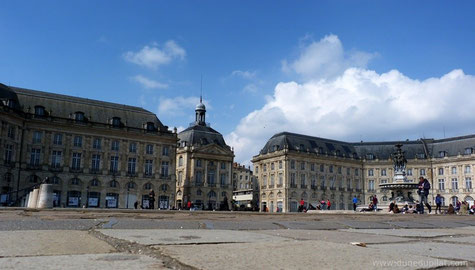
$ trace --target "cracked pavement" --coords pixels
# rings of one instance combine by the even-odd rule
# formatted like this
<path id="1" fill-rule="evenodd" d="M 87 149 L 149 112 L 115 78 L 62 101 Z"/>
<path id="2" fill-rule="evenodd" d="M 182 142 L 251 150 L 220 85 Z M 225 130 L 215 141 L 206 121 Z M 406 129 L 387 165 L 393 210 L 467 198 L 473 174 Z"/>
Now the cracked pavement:
<path id="1" fill-rule="evenodd" d="M 0 269 L 232 269 L 247 269 L 251 268 L 266 269 L 375 269 L 390 268 L 427 269 L 475 269 L 475 216 L 415 215 L 393 215 L 378 213 L 344 213 L 335 211 L 307 214 L 275 214 L 232 212 L 210 212 L 80 209 L 26 210 L 19 208 L 0 208 Z"/>

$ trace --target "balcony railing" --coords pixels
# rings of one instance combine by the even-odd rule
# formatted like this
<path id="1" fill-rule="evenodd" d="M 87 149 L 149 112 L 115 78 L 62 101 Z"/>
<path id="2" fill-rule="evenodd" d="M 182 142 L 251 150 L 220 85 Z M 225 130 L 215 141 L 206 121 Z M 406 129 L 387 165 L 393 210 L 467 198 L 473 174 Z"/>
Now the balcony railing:
<path id="1" fill-rule="evenodd" d="M 317 190 L 318 188 L 319 187 L 315 185 L 311 185 L 311 189 L 313 190 Z"/>
<path id="2" fill-rule="evenodd" d="M 307 185 L 303 184 L 302 183 L 300 187 L 304 189 L 308 188 L 307 187 Z"/>
<path id="3" fill-rule="evenodd" d="M 274 184 L 271 184 L 267 187 L 270 188 L 274 188 Z"/>
<path id="4" fill-rule="evenodd" d="M 216 187 L 216 183 L 207 183 L 207 186 L 210 187 Z"/>
<path id="5" fill-rule="evenodd" d="M 336 187 L 330 187 L 330 190 L 336 190 Z"/>
<path id="6" fill-rule="evenodd" d="M 279 188 L 283 187 L 283 184 L 277 184 L 276 187 Z"/>
<path id="7" fill-rule="evenodd" d="M 59 165 L 53 165 L 49 166 L 49 171 L 54 172 L 62 172 L 63 170 L 63 168 Z"/>
<path id="8" fill-rule="evenodd" d="M 70 167 L 69 171 L 73 173 L 82 173 L 83 171 L 83 169 L 82 168 L 74 167 Z"/>
<path id="9" fill-rule="evenodd" d="M 227 184 L 222 183 L 219 185 L 223 188 L 227 188 L 230 186 Z"/>
<path id="10" fill-rule="evenodd" d="M 197 187 L 202 187 L 203 185 L 203 183 L 201 182 L 194 182 L 194 186 Z"/>
<path id="11" fill-rule="evenodd" d="M 339 191 L 345 191 L 345 188 L 343 187 L 339 187 Z"/>
<path id="12" fill-rule="evenodd" d="M 27 164 L 27 169 L 32 170 L 39 170 L 41 169 L 41 165 L 37 164 Z"/>
<path id="13" fill-rule="evenodd" d="M 293 188 L 297 188 L 297 184 L 292 184 L 291 182 L 290 187 Z"/>
<path id="14" fill-rule="evenodd" d="M 261 189 L 266 189 L 268 187 L 265 185 L 261 185 Z"/>

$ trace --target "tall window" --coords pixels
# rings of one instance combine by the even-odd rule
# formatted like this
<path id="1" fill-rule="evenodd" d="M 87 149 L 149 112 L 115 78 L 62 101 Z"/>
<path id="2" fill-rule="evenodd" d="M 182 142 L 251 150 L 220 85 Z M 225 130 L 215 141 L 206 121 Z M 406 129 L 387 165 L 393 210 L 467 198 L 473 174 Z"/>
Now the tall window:
<path id="1" fill-rule="evenodd" d="M 295 173 L 291 173 L 290 176 L 290 183 L 291 187 L 295 187 L 296 185 Z"/>
<path id="2" fill-rule="evenodd" d="M 221 162 L 220 165 L 221 165 L 221 169 L 224 169 L 222 170 L 226 169 L 226 163 L 225 162 Z"/>
<path id="3" fill-rule="evenodd" d="M 116 172 L 118 171 L 119 157 L 117 156 L 111 156 L 110 161 L 110 172 Z"/>
<path id="4" fill-rule="evenodd" d="M 382 169 L 381 172 L 381 176 L 386 176 L 387 174 L 386 169 Z"/>
<path id="5" fill-rule="evenodd" d="M 274 170 L 275 169 L 275 165 L 273 161 L 271 164 L 271 170 Z"/>
<path id="6" fill-rule="evenodd" d="M 42 137 L 42 132 L 38 131 L 35 131 L 33 134 L 33 141 L 32 141 L 34 144 L 39 143 L 41 143 Z"/>
<path id="7" fill-rule="evenodd" d="M 40 156 L 41 150 L 36 148 L 32 148 L 31 150 L 30 163 L 31 166 L 39 166 L 40 160 Z"/>
<path id="8" fill-rule="evenodd" d="M 320 167 L 320 172 L 324 172 L 324 164 L 321 164 Z"/>
<path id="9" fill-rule="evenodd" d="M 267 170 L 267 164 L 264 164 L 263 167 L 263 172 L 266 172 Z"/>
<path id="10" fill-rule="evenodd" d="M 169 162 L 165 161 L 162 161 L 161 168 L 161 173 L 162 177 L 168 177 L 169 171 L 168 173 Z"/>
<path id="11" fill-rule="evenodd" d="M 472 189 L 472 181 L 471 177 L 466 177 L 465 179 L 466 189 Z"/>
<path id="12" fill-rule="evenodd" d="M 221 174 L 220 175 L 220 182 L 221 186 L 223 186 L 227 185 L 227 174 L 223 173 Z"/>
<path id="13" fill-rule="evenodd" d="M 75 136 L 73 142 L 74 147 L 82 147 L 82 136 Z"/>
<path id="14" fill-rule="evenodd" d="M 311 171 L 315 171 L 315 164 L 313 163 L 310 164 L 310 169 Z"/>
<path id="15" fill-rule="evenodd" d="M 374 174 L 374 170 L 372 169 L 368 169 L 368 176 L 373 176 Z"/>
<path id="16" fill-rule="evenodd" d="M 420 169 L 420 174 L 421 176 L 425 176 L 426 174 L 425 169 Z"/>
<path id="17" fill-rule="evenodd" d="M 375 184 L 374 180 L 369 180 L 368 185 L 368 191 L 374 191 L 375 189 L 374 183 Z"/>
<path id="18" fill-rule="evenodd" d="M 208 170 L 207 181 L 207 183 L 211 185 L 215 184 L 215 174 L 214 170 Z"/>
<path id="19" fill-rule="evenodd" d="M 345 169 L 347 170 L 347 173 L 345 174 L 350 175 L 351 171 L 351 169 L 349 168 Z"/>
<path id="20" fill-rule="evenodd" d="M 131 142 L 129 145 L 129 152 L 132 153 L 136 153 L 137 149 L 137 144 L 135 142 Z"/>
<path id="21" fill-rule="evenodd" d="M 278 185 L 281 186 L 283 185 L 283 177 L 282 173 L 279 173 L 279 176 Z"/>
<path id="22" fill-rule="evenodd" d="M 62 138 L 63 138 L 62 134 L 56 133 L 58 134 L 54 134 L 53 140 L 53 144 L 58 145 L 62 145 Z"/>
<path id="23" fill-rule="evenodd" d="M 342 167 L 340 166 L 339 165 L 337 170 L 338 174 L 342 174 Z"/>
<path id="24" fill-rule="evenodd" d="M 439 186 L 439 190 L 445 190 L 445 180 L 443 179 L 439 179 L 438 182 Z"/>
<path id="25" fill-rule="evenodd" d="M 301 174 L 301 186 L 302 188 L 306 186 L 306 178 L 305 174 Z"/>
<path id="26" fill-rule="evenodd" d="M 5 164 L 10 164 L 12 162 L 13 154 L 13 145 L 9 144 L 8 143 L 5 147 L 5 155 L 4 160 Z"/>
<path id="27" fill-rule="evenodd" d="M 136 158 L 129 158 L 128 161 L 128 173 L 131 174 L 135 174 L 136 172 Z"/>
<path id="28" fill-rule="evenodd" d="M 454 190 L 458 190 L 458 182 L 457 178 L 452 178 L 452 189 Z"/>
<path id="29" fill-rule="evenodd" d="M 153 160 L 146 160 L 145 163 L 145 175 L 149 175 L 149 176 L 153 174 Z"/>
<path id="30" fill-rule="evenodd" d="M 263 186 L 267 186 L 267 175 L 264 175 L 263 178 Z"/>
<path id="31" fill-rule="evenodd" d="M 121 118 L 117 117 L 113 117 L 112 120 L 112 126 L 115 127 L 120 127 L 121 123 Z"/>
<path id="32" fill-rule="evenodd" d="M 352 185 L 352 183 L 350 182 L 352 182 L 350 178 L 348 178 L 347 181 L 347 188 L 350 189 L 351 189 Z"/>
<path id="33" fill-rule="evenodd" d="M 178 166 L 183 166 L 183 157 L 181 156 L 179 157 Z"/>
<path id="34" fill-rule="evenodd" d="M 311 187 L 314 188 L 316 187 L 316 176 L 315 175 L 311 175 Z"/>
<path id="35" fill-rule="evenodd" d="M 464 170 L 465 174 L 467 174 L 471 173 L 471 166 L 470 165 L 466 165 L 465 168 L 465 172 Z"/>
<path id="36" fill-rule="evenodd" d="M 302 161 L 301 164 L 300 168 L 301 170 L 305 170 L 305 162 Z"/>
<path id="37" fill-rule="evenodd" d="M 183 172 L 180 171 L 178 174 L 178 178 L 177 180 L 178 186 L 181 186 L 182 185 L 183 177 Z"/>
<path id="38" fill-rule="evenodd" d="M 45 114 L 45 108 L 42 106 L 36 106 L 34 107 L 35 111 L 35 116 L 44 116 Z"/>
<path id="39" fill-rule="evenodd" d="M 451 168 L 452 175 L 453 174 L 457 174 L 457 169 L 455 166 Z"/>
<path id="40" fill-rule="evenodd" d="M 93 154 L 92 156 L 92 160 L 91 169 L 94 171 L 98 171 L 100 168 L 100 161 L 101 159 L 99 154 Z"/>
<path id="41" fill-rule="evenodd" d="M 81 153 L 73 153 L 72 156 L 72 169 L 75 170 L 79 170 L 81 166 Z"/>
<path id="42" fill-rule="evenodd" d="M 7 134 L 8 138 L 13 139 L 15 139 L 15 126 L 11 125 L 8 128 L 8 130 Z"/>
<path id="43" fill-rule="evenodd" d="M 283 162 L 281 161 L 279 161 L 279 169 L 282 169 L 282 166 Z"/>
<path id="44" fill-rule="evenodd" d="M 93 141 L 93 149 L 101 149 L 101 139 L 99 138 L 94 138 Z"/>
<path id="45" fill-rule="evenodd" d="M 439 168 L 438 171 L 438 175 L 443 175 L 444 173 L 444 169 L 443 168 Z"/>
<path id="46" fill-rule="evenodd" d="M 59 168 L 61 163 L 61 161 L 62 151 L 52 151 L 52 158 L 51 167 L 55 168 Z"/>
<path id="47" fill-rule="evenodd" d="M 111 150 L 114 151 L 119 151 L 119 141 L 117 140 L 113 140 L 111 143 Z"/>
<path id="48" fill-rule="evenodd" d="M 152 155 L 154 151 L 153 150 L 153 146 L 152 144 L 148 144 L 147 146 L 146 144 L 146 154 L 148 154 Z"/>
<path id="49" fill-rule="evenodd" d="M 408 176 L 412 176 L 413 175 L 412 170 L 413 169 L 407 169 L 407 174 Z"/>
<path id="50" fill-rule="evenodd" d="M 290 168 L 293 169 L 295 169 L 295 160 L 291 160 L 290 164 Z"/>
<path id="51" fill-rule="evenodd" d="M 201 184 L 202 182 L 202 172 L 198 170 L 195 173 L 195 181 L 197 184 Z"/>
<path id="52" fill-rule="evenodd" d="M 329 172 L 332 173 L 333 173 L 333 165 L 329 165 Z"/>
<path id="53" fill-rule="evenodd" d="M 162 151 L 162 156 L 169 156 L 169 147 L 167 146 L 163 146 Z"/>
<path id="54" fill-rule="evenodd" d="M 355 171 L 355 176 L 358 176 L 359 174 L 359 169 L 356 168 Z"/>
<path id="55" fill-rule="evenodd" d="M 197 159 L 196 162 L 196 167 L 202 167 L 202 160 L 201 159 Z"/>

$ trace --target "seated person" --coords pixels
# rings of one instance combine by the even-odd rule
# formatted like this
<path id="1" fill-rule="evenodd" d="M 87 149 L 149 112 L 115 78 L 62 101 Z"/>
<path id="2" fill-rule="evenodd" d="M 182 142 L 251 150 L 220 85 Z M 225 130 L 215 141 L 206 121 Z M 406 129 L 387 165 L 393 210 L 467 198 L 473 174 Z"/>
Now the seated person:
<path id="1" fill-rule="evenodd" d="M 469 211 L 469 214 L 475 214 L 475 204 L 473 204 Z"/>
<path id="2" fill-rule="evenodd" d="M 394 207 L 395 203 L 392 201 L 389 206 L 389 212 L 392 212 Z"/>
<path id="3" fill-rule="evenodd" d="M 453 205 L 451 204 L 449 204 L 448 209 L 446 213 L 449 214 L 455 214 L 455 209 Z"/>
<path id="4" fill-rule="evenodd" d="M 399 209 L 397 204 L 394 205 L 393 213 L 396 214 L 401 212 L 400 209 Z"/>
<path id="5" fill-rule="evenodd" d="M 404 204 L 406 205 L 401 209 L 403 213 L 404 212 L 407 212 L 408 211 L 410 207 L 409 208 L 408 204 Z M 412 208 L 412 205 L 411 206 Z"/>
<path id="6" fill-rule="evenodd" d="M 374 206 L 372 202 L 371 202 L 368 207 L 369 208 L 365 208 L 361 209 L 360 213 L 361 212 L 372 211 L 374 211 Z"/>
<path id="7" fill-rule="evenodd" d="M 411 213 L 416 214 L 417 213 L 416 209 L 412 206 L 414 205 L 410 205 L 408 209 L 407 211 L 406 209 L 406 213 L 410 213 L 413 214 Z"/>

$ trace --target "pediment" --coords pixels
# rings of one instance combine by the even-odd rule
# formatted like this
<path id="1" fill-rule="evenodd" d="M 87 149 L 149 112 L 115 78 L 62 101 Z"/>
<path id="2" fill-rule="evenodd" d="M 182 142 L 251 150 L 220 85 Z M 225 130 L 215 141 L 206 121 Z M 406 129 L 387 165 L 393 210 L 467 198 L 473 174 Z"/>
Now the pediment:
<path id="1" fill-rule="evenodd" d="M 211 144 L 198 148 L 200 149 L 196 149 L 196 152 L 199 153 L 213 154 L 222 155 L 232 155 L 232 151 L 223 148 L 216 144 Z"/>

